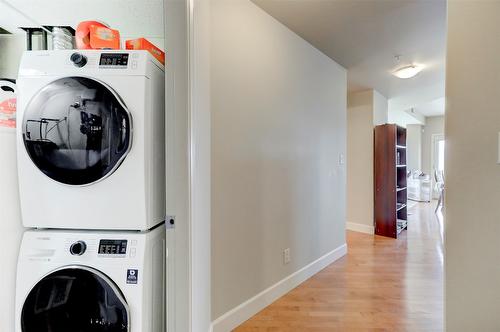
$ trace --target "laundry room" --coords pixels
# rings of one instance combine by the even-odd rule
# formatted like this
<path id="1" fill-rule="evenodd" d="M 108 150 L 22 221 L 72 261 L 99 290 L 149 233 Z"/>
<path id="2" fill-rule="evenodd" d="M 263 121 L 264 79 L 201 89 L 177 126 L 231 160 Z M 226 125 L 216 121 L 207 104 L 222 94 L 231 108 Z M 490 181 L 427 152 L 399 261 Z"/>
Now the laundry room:
<path id="1" fill-rule="evenodd" d="M 166 15 L 169 0 L 134 0 L 118 1 L 78 0 L 72 1 L 0 0 L 0 202 L 0 219 L 3 229 L 0 233 L 2 271 L 0 275 L 0 332 L 66 332 L 70 331 L 157 332 L 183 330 L 187 287 L 175 285 L 175 280 L 185 281 L 185 269 L 175 267 L 186 263 L 184 235 L 187 187 L 185 143 L 174 145 L 187 135 L 187 116 L 179 115 L 166 96 L 172 92 L 173 79 L 168 83 L 167 69 L 172 61 L 166 43 Z M 174 241 L 177 227 L 179 242 Z"/>

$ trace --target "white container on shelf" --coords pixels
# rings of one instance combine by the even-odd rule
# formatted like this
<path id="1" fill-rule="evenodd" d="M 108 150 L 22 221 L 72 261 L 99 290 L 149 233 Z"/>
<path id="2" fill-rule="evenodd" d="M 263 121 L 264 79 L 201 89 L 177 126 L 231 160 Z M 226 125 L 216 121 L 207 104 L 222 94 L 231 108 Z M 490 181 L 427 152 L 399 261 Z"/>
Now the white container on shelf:
<path id="1" fill-rule="evenodd" d="M 54 50 L 59 50 L 74 49 L 73 42 L 73 37 L 70 31 L 65 28 L 58 27 L 54 27 L 52 33 L 52 45 Z"/>

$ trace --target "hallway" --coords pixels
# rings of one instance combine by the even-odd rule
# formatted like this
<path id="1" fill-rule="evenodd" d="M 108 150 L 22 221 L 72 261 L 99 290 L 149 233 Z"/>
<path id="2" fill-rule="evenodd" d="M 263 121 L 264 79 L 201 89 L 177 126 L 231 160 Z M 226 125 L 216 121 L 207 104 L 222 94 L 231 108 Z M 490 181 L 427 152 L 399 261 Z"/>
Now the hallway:
<path id="1" fill-rule="evenodd" d="M 331 265 L 262 311 L 234 331 L 240 332 L 259 331 L 390 331 L 443 331 L 443 252 L 442 235 L 443 229 L 442 216 L 439 212 L 439 220 L 434 213 L 435 203 L 419 203 L 410 209 L 408 232 L 398 240 L 347 231 L 348 255 Z"/>

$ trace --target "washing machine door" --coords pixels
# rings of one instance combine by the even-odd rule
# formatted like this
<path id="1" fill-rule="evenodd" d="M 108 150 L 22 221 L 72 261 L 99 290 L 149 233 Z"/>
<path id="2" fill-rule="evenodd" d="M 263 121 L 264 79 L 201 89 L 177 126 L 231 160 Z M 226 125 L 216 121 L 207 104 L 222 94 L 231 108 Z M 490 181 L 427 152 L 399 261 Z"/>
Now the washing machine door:
<path id="1" fill-rule="evenodd" d="M 37 283 L 26 298 L 21 314 L 21 326 L 23 332 L 129 332 L 130 319 L 128 306 L 122 294 L 118 288 L 108 277 L 96 270 L 87 267 L 75 266 L 61 269 L 49 274 Z"/>
<path id="2" fill-rule="evenodd" d="M 113 173 L 119 166 L 126 156 L 131 146 L 132 132 L 131 117 L 124 103 L 110 87 L 94 79 L 83 77 L 66 77 L 52 82 L 40 90 L 30 101 L 24 111 L 22 122 L 22 136 L 27 153 L 33 162 L 41 171 L 54 180 L 69 185 L 88 185 L 103 179 Z"/>

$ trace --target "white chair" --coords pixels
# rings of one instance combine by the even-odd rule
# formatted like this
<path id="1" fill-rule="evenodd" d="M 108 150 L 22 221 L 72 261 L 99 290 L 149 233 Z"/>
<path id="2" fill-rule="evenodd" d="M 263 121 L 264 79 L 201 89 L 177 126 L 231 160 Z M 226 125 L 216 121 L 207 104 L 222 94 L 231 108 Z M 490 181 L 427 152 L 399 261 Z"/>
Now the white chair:
<path id="1" fill-rule="evenodd" d="M 438 191 L 439 195 L 438 202 L 435 211 L 436 213 L 440 207 L 443 207 L 444 201 L 444 191 L 445 187 L 444 182 L 444 172 L 442 171 L 434 170 L 435 184 L 435 189 Z"/>

